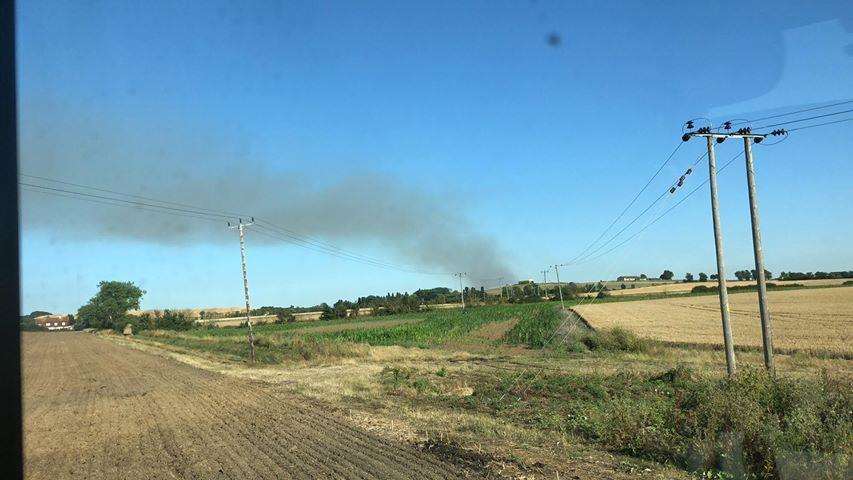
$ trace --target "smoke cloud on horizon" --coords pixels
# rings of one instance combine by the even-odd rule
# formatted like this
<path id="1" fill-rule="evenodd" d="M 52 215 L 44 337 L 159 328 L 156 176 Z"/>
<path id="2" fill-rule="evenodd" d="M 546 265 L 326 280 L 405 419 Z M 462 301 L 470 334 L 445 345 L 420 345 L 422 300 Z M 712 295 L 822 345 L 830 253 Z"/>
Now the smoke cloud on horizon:
<path id="1" fill-rule="evenodd" d="M 246 213 L 307 236 L 315 237 L 356 252 L 367 246 L 389 253 L 371 255 L 384 261 L 424 271 L 467 271 L 475 278 L 512 277 L 512 273 L 494 240 L 476 231 L 471 223 L 450 206 L 452 200 L 414 187 L 410 183 L 387 174 L 369 171 L 350 173 L 321 172 L 323 168 L 294 157 L 280 163 L 301 166 L 273 168 L 249 147 L 202 129 L 190 133 L 165 122 L 112 121 L 101 115 L 71 115 L 68 109 L 46 104 L 21 109 L 21 172 L 221 211 Z M 59 233 L 64 240 L 119 239 L 169 245 L 233 242 L 233 236 L 224 231 L 224 221 L 195 220 L 132 208 L 108 206 L 26 190 L 22 191 L 21 212 L 23 229 L 36 229 Z M 65 189 L 82 190 L 25 177 L 23 181 Z M 271 243 L 276 241 L 259 235 L 252 241 Z"/>

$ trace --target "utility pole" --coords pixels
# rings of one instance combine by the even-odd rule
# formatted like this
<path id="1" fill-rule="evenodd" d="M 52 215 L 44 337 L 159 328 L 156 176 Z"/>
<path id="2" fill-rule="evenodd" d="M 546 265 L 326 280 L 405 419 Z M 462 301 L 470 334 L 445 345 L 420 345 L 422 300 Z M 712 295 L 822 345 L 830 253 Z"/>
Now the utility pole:
<path id="1" fill-rule="evenodd" d="M 554 265 L 556 275 L 556 279 L 558 288 L 560 302 L 561 304 L 561 309 L 565 309 L 562 292 L 561 288 L 561 284 L 559 276 L 559 266 L 561 265 Z"/>
<path id="2" fill-rule="evenodd" d="M 727 135 L 716 134 L 710 133 L 710 127 L 704 127 L 691 134 L 685 134 L 681 140 L 688 141 L 692 135 L 706 137 L 708 154 L 710 195 L 717 267 L 719 298 L 727 365 L 727 372 L 729 376 L 735 375 L 736 367 L 729 314 L 729 303 L 726 283 L 722 239 L 719 212 L 719 206 L 717 190 L 717 172 L 714 145 L 714 141 L 724 141 Z M 688 122 L 688 127 L 692 126 Z"/>
<path id="3" fill-rule="evenodd" d="M 547 282 L 547 274 L 548 270 L 547 269 L 540 272 L 543 274 L 543 286 L 545 289 L 545 293 L 546 299 L 548 295 Z"/>
<path id="4" fill-rule="evenodd" d="M 744 136 L 743 138 L 748 188 L 753 244 L 760 317 L 762 330 L 763 348 L 765 366 L 770 372 L 774 371 L 772 332 L 772 322 L 768 308 L 766 294 L 766 283 L 763 252 L 761 238 L 757 196 L 753 158 L 751 145 L 753 140 L 750 136 Z"/>
<path id="5" fill-rule="evenodd" d="M 462 309 L 465 309 L 465 302 L 463 285 L 462 281 L 462 277 L 467 276 L 467 272 L 460 272 L 453 275 L 459 277 L 460 290 L 460 294 L 462 301 Z"/>
<path id="6" fill-rule="evenodd" d="M 253 217 L 250 222 L 246 224 L 242 223 L 242 219 L 238 219 L 238 224 L 233 226 L 228 222 L 228 228 L 237 228 L 239 233 L 241 259 L 244 291 L 246 310 L 246 320 L 248 328 L 248 342 L 250 350 L 250 359 L 251 363 L 255 363 L 255 356 L 254 339 L 252 323 L 250 317 L 250 304 L 245 253 L 244 229 L 254 223 Z"/>

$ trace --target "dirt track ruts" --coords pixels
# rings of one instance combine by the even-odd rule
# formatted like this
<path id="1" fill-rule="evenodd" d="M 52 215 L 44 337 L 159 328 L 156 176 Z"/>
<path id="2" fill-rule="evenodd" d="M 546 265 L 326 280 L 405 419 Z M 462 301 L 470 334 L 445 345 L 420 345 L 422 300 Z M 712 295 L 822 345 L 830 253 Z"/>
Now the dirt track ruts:
<path id="1" fill-rule="evenodd" d="M 349 479 L 460 478 L 472 475 L 449 462 L 410 446 L 391 442 L 364 431 L 302 397 L 284 391 L 274 385 L 228 377 L 123 346 L 89 334 L 66 332 L 62 333 L 26 333 L 23 340 L 25 467 L 26 478 L 39 479 L 146 479 L 163 478 L 282 479 L 345 478 Z"/>

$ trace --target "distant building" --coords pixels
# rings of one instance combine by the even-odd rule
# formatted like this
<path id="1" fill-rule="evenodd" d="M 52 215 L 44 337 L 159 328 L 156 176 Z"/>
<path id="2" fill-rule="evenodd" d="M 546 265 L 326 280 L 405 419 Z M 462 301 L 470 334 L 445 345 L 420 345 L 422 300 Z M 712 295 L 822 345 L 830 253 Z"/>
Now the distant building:
<path id="1" fill-rule="evenodd" d="M 36 325 L 42 328 L 44 328 L 50 331 L 63 330 L 73 330 L 73 322 L 71 319 L 70 315 L 44 315 L 33 318 Z"/>
<path id="2" fill-rule="evenodd" d="M 640 280 L 639 276 L 629 275 L 627 276 L 621 276 L 617 277 L 617 281 L 620 282 L 634 282 Z"/>

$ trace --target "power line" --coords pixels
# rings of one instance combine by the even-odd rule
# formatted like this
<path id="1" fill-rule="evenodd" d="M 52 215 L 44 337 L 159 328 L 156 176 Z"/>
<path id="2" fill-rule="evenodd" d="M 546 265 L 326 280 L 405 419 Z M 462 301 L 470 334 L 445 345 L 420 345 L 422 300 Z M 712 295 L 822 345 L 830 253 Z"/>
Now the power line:
<path id="1" fill-rule="evenodd" d="M 835 112 L 819 115 L 783 122 L 767 125 L 752 127 L 754 129 L 759 129 L 770 128 L 805 121 L 837 115 L 853 112 L 853 109 L 846 110 Z"/>
<path id="2" fill-rule="evenodd" d="M 448 273 L 438 272 L 430 272 L 410 269 L 392 264 L 371 260 L 326 248 L 316 245 L 292 235 L 274 230 L 263 224 L 255 223 L 255 232 L 268 237 L 296 245 L 312 251 L 329 255 L 338 258 L 348 260 L 375 267 L 397 270 L 402 272 L 429 275 L 449 275 Z"/>
<path id="3" fill-rule="evenodd" d="M 349 257 L 357 258 L 366 261 L 413 273 L 418 273 L 432 275 L 450 275 L 450 272 L 430 272 L 419 270 L 415 267 L 409 265 L 395 264 L 371 257 L 346 250 L 324 241 L 300 234 L 292 230 L 277 225 L 269 221 L 260 218 L 256 218 L 259 226 L 276 231 L 281 234 L 292 238 L 318 247 L 327 251 L 333 251 Z"/>
<path id="4" fill-rule="evenodd" d="M 684 175 L 678 180 L 676 180 L 628 223 L 606 241 L 585 255 L 576 256 L 574 260 L 563 265 L 563 266 L 572 265 L 582 262 L 590 258 L 598 252 L 605 248 L 641 218 L 659 202 L 673 192 L 679 181 L 683 182 Z M 707 155 L 707 151 L 699 156 L 688 169 L 687 172 L 691 172 L 694 167 Z"/>
<path id="5" fill-rule="evenodd" d="M 35 175 L 20 173 L 19 176 L 46 181 L 63 185 L 72 186 L 89 190 L 123 196 L 162 204 L 188 208 L 222 215 L 228 217 L 250 217 L 251 215 L 244 213 L 236 213 L 224 211 L 220 211 L 183 203 L 169 201 L 138 195 L 97 187 Z"/>
<path id="6" fill-rule="evenodd" d="M 853 120 L 853 117 L 849 118 L 821 123 L 799 127 L 791 129 L 787 129 L 787 132 L 791 132 L 801 130 L 817 127 L 834 124 L 841 123 Z"/>
<path id="7" fill-rule="evenodd" d="M 28 183 L 18 181 L 19 185 L 24 186 L 42 189 L 50 191 L 67 193 L 91 198 L 121 202 L 133 205 L 157 208 L 172 211 L 208 216 L 213 218 L 226 219 L 231 217 L 223 215 L 208 213 L 201 211 L 153 204 L 137 201 L 110 197 L 82 192 L 78 192 L 69 190 Z"/>
<path id="8" fill-rule="evenodd" d="M 681 199 L 649 223 L 633 234 L 621 242 L 610 249 L 594 257 L 589 258 L 580 263 L 585 263 L 596 259 L 608 254 L 629 242 L 657 222 L 676 208 L 710 181 L 706 179 L 700 184 L 690 191 Z M 740 152 L 729 160 L 718 169 L 718 173 L 724 170 L 733 162 L 744 153 Z"/>
<path id="9" fill-rule="evenodd" d="M 99 200 L 93 203 L 117 206 L 133 206 L 148 211 L 173 214 L 181 213 L 190 218 L 200 218 L 211 220 L 235 219 L 241 216 L 250 217 L 246 215 L 216 210 L 183 203 L 167 201 L 139 195 L 135 195 L 97 187 L 40 176 L 25 174 L 20 176 L 121 196 L 139 199 L 133 200 L 70 190 L 18 181 L 20 185 L 44 190 L 43 194 L 48 192 L 66 194 L 61 196 L 83 200 Z M 431 275 L 451 275 L 444 272 L 429 272 L 417 269 L 413 267 L 394 264 L 349 251 L 331 244 L 301 234 L 258 217 L 256 226 L 275 231 L 290 238 L 277 238 L 292 244 L 318 252 L 374 266 L 399 270 L 404 272 Z"/>
<path id="10" fill-rule="evenodd" d="M 216 222 L 219 223 L 221 220 L 209 217 L 170 211 L 149 208 L 130 204 L 120 203 L 114 203 L 107 201 L 82 197 L 75 195 L 58 192 L 42 190 L 25 185 L 21 185 L 23 190 L 29 192 L 55 196 L 65 198 L 69 198 L 98 204 L 137 209 L 157 213 L 172 215 L 187 218 L 192 218 Z M 115 202 L 120 201 L 116 198 Z"/>
<path id="11" fill-rule="evenodd" d="M 801 113 L 833 107 L 846 104 L 853 103 L 853 100 L 848 100 L 825 105 L 802 109 L 784 113 L 767 116 L 751 120 L 747 120 L 734 122 L 731 123 L 732 126 L 761 121 L 793 115 Z"/>
<path id="12" fill-rule="evenodd" d="M 588 245 L 577 255 L 566 263 L 570 263 L 581 257 L 603 237 L 607 234 L 614 225 L 618 222 L 637 200 L 675 155 L 684 143 L 680 142 L 675 148 L 666 158 L 660 166 L 628 204 L 596 239 Z"/>

